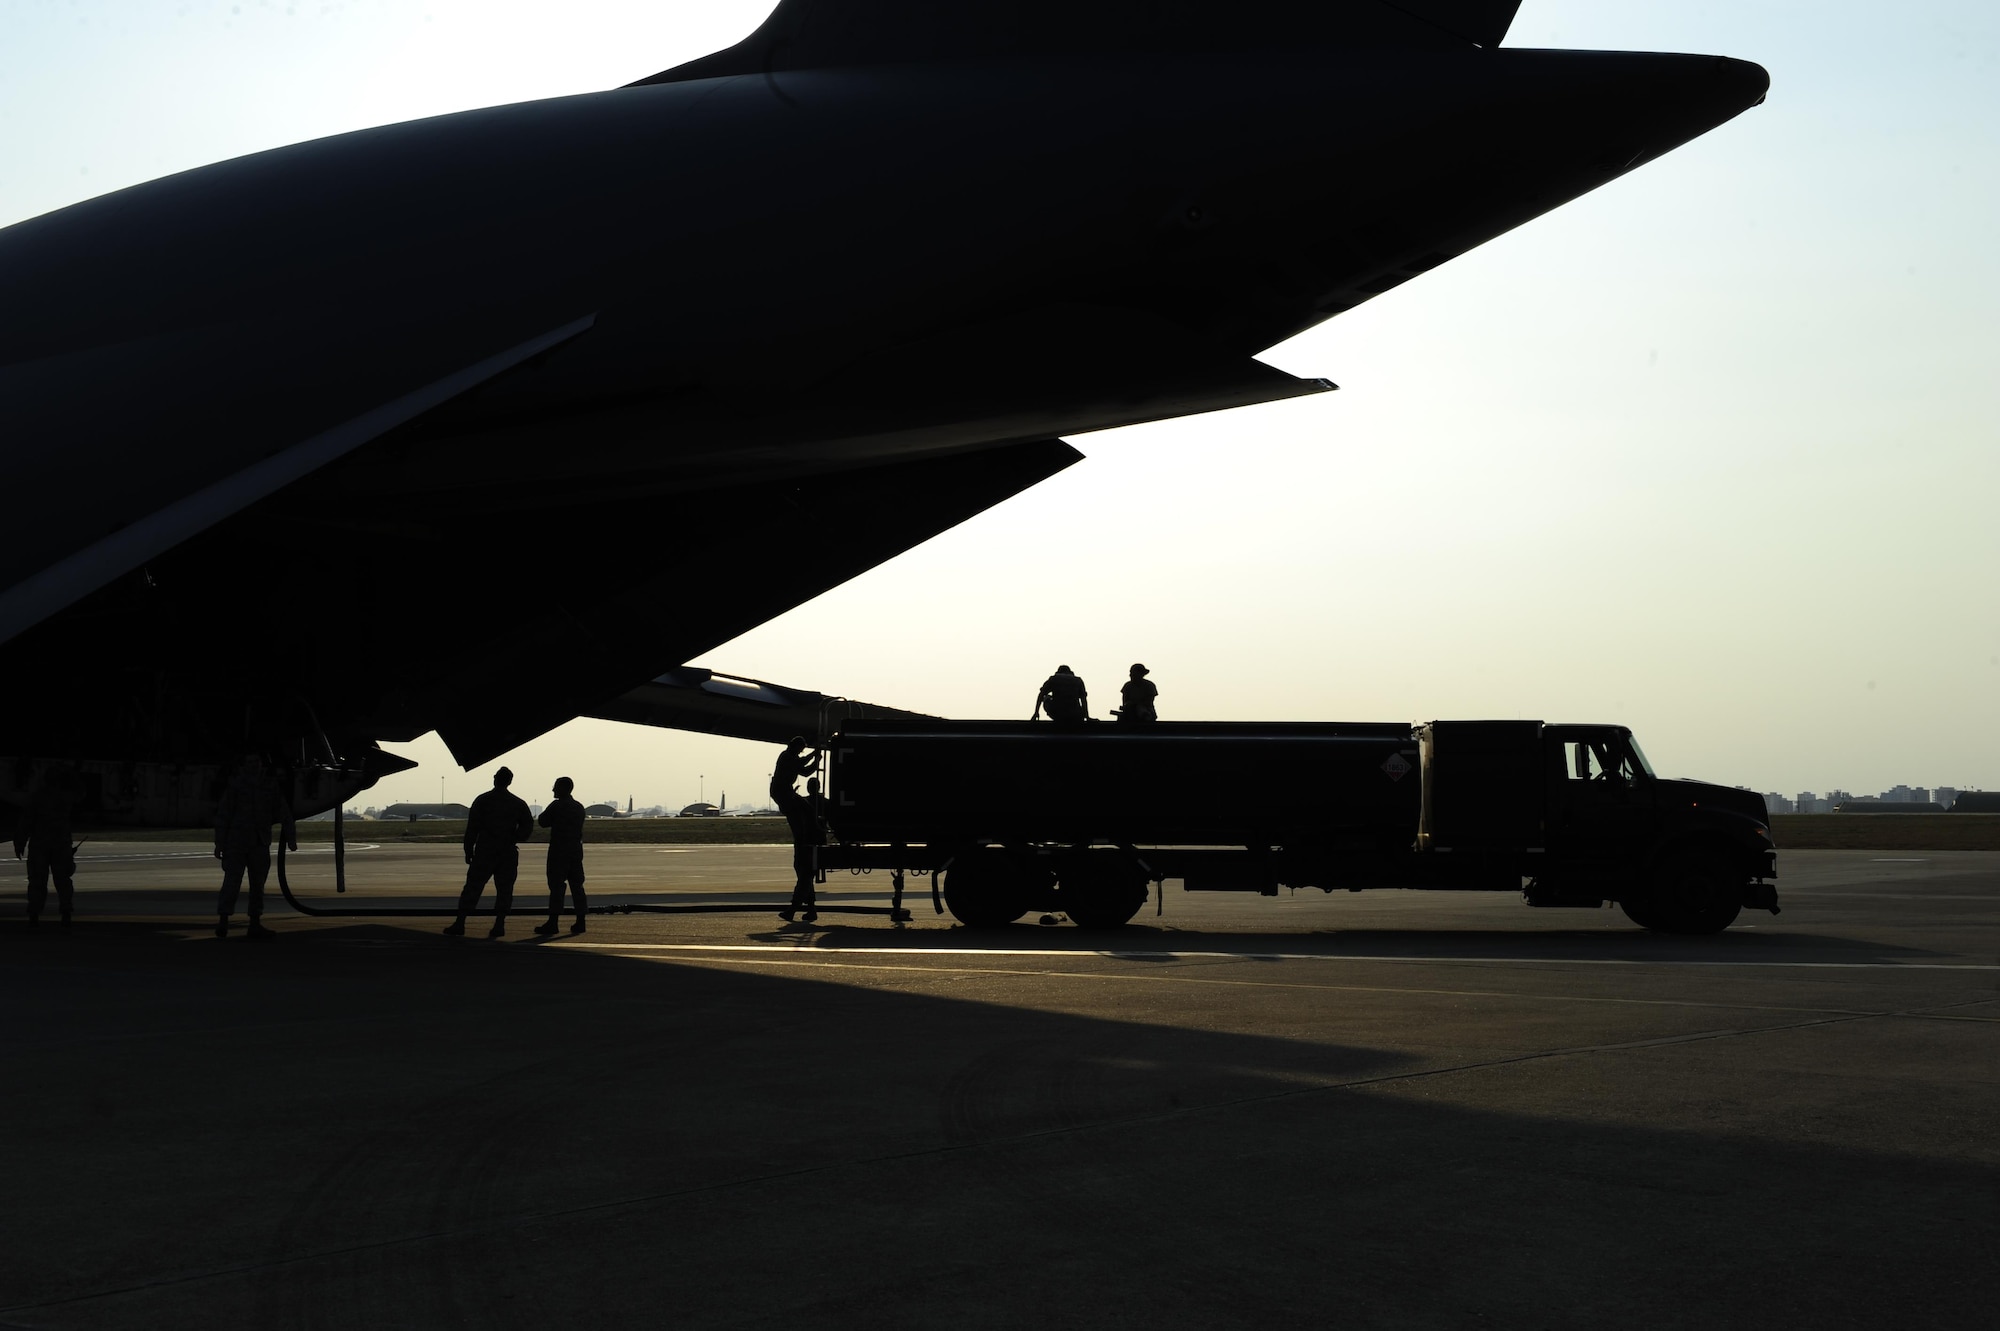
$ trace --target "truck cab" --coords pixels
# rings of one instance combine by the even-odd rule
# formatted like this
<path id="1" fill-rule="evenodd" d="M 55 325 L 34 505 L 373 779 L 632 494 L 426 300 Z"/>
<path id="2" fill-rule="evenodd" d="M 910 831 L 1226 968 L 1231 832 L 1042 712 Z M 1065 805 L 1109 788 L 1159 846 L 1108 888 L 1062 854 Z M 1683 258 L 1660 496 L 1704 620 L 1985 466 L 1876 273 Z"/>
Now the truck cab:
<path id="1" fill-rule="evenodd" d="M 1658 821 L 1655 775 L 1629 730 L 1614 726 L 1551 725 L 1543 728 L 1544 779 L 1548 793 L 1545 850 L 1579 866 L 1596 866 L 1609 875 L 1627 868 L 1634 854 L 1647 850 Z"/>
<path id="2" fill-rule="evenodd" d="M 1417 842 L 1419 853 L 1505 864 L 1529 878 L 1528 901 L 1535 906 L 1598 906 L 1613 900 L 1637 923 L 1662 932 L 1709 933 L 1725 928 L 1745 905 L 1775 910 L 1775 852 L 1762 799 L 1754 793 L 1697 781 L 1659 779 L 1628 727 L 1611 725 L 1544 724 L 1538 721 L 1438 721 L 1418 728 L 1425 794 Z"/>
<path id="3" fill-rule="evenodd" d="M 1570 899 L 1615 900 L 1636 923 L 1667 932 L 1710 933 L 1728 926 L 1744 905 L 1776 911 L 1775 850 L 1763 799 L 1751 792 L 1696 781 L 1659 779 L 1629 729 L 1604 725 L 1551 725 L 1543 728 L 1547 798 L 1546 866 L 1529 889 L 1530 900 L 1566 905 Z"/>

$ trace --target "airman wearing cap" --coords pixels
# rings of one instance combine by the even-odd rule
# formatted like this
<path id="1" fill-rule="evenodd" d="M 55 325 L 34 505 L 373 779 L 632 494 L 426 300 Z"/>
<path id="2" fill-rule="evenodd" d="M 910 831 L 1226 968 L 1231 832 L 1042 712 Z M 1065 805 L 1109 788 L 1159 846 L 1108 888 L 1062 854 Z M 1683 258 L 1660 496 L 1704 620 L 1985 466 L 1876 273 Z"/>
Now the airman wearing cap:
<path id="1" fill-rule="evenodd" d="M 1117 714 L 1121 723 L 1144 723 L 1158 720 L 1155 703 L 1159 690 L 1147 677 L 1149 672 L 1146 666 L 1134 663 L 1130 668 L 1129 679 L 1121 687 L 1122 705 Z"/>

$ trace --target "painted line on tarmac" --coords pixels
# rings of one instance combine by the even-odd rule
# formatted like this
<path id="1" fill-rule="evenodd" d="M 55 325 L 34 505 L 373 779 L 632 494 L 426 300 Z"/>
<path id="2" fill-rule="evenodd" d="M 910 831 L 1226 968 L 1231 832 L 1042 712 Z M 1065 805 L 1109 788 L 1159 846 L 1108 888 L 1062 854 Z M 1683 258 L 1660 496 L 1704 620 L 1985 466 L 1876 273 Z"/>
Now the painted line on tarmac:
<path id="1" fill-rule="evenodd" d="M 115 854 L 111 855 L 79 855 L 76 860 L 78 864 L 129 861 L 181 860 L 186 859 L 211 860 L 216 857 L 211 851 Z M 304 855 L 332 854 L 332 846 L 309 846 L 298 851 L 288 851 L 287 856 Z M 345 849 L 350 852 L 380 849 L 380 843 L 349 844 Z"/>
<path id="2" fill-rule="evenodd" d="M 855 947 L 804 945 L 681 944 L 578 942 L 558 946 L 614 951 L 761 954 L 780 954 L 798 956 L 841 955 L 1064 958 L 1156 961 L 1167 960 L 1319 961 L 1451 964 L 1724 967 L 1759 968 L 1937 970 L 1987 972 L 2000 971 L 2000 964 L 1962 963 L 1750 961 L 1684 959 L 1627 959 L 1528 957 L 1407 956 L 1367 954 L 1269 953 L 1265 952 L 895 947 Z"/>
<path id="3" fill-rule="evenodd" d="M 1787 894 L 1788 903 L 1794 898 L 1895 900 L 1899 901 L 1924 900 L 1960 901 L 1973 902 L 2000 900 L 2000 894 L 1986 893 L 1936 893 L 1827 891 L 1808 889 L 1790 889 Z"/>

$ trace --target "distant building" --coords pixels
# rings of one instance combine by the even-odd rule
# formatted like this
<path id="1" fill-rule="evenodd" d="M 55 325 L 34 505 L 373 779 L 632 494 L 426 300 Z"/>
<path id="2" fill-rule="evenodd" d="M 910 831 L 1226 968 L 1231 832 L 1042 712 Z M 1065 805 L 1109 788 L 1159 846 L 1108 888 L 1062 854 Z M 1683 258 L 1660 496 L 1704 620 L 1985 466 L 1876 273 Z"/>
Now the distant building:
<path id="1" fill-rule="evenodd" d="M 1802 791 L 1795 798 L 1795 811 L 1802 814 L 1819 814 L 1828 812 L 1830 807 L 1827 802 L 1809 791 Z"/>
<path id="2" fill-rule="evenodd" d="M 1959 793 L 1954 787 L 1942 786 L 1935 788 L 1931 798 L 1949 811 Z"/>
<path id="3" fill-rule="evenodd" d="M 1767 792 L 1762 796 L 1766 807 L 1767 815 L 1788 814 L 1795 812 L 1795 806 L 1793 801 L 1775 792 Z"/>
<path id="4" fill-rule="evenodd" d="M 2000 814 L 2000 792 L 1963 791 L 1958 793 L 1952 807 L 1951 812 L 1976 813 L 1991 813 Z"/>
<path id="5" fill-rule="evenodd" d="M 586 806 L 585 813 L 587 818 L 616 818 L 620 816 L 620 812 L 615 804 L 605 802 L 603 803 L 596 803 Z"/>
<path id="6" fill-rule="evenodd" d="M 1923 788 L 1918 788 L 1898 784 L 1880 795 L 1881 801 L 1895 803 L 1926 803 L 1931 801 L 1930 791 Z"/>
<path id="7" fill-rule="evenodd" d="M 378 817 L 383 820 L 417 821 L 428 820 L 463 820 L 469 817 L 469 806 L 457 803 L 397 803 L 389 806 L 381 811 Z"/>
<path id="8" fill-rule="evenodd" d="M 717 817 L 721 815 L 721 809 L 716 805 L 704 802 L 698 802 L 683 807 L 679 812 L 679 817 Z"/>

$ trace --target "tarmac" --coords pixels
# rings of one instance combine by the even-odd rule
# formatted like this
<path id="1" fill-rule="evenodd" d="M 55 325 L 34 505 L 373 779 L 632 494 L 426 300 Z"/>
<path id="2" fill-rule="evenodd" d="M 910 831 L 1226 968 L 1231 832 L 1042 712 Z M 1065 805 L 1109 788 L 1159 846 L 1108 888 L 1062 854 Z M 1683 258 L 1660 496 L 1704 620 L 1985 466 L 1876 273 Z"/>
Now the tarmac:
<path id="1" fill-rule="evenodd" d="M 2000 1295 L 2000 852 L 1784 852 L 1781 916 L 1756 914 L 1714 939 L 1657 938 L 1610 910 L 1532 910 L 1510 895 L 1167 895 L 1124 931 L 1093 935 L 1061 923 L 973 933 L 932 912 L 927 878 L 910 880 L 911 925 L 849 913 L 788 927 L 769 914 L 593 915 L 586 935 L 542 941 L 538 846 L 505 941 L 439 936 L 444 919 L 302 918 L 274 904 L 270 941 L 210 935 L 215 866 L 198 845 L 87 844 L 74 928 L 24 927 L 18 878 L 0 888 L 5 1153 L 0 1171 L 0 1327 L 1089 1326 L 1990 1327 Z M 592 903 L 746 905 L 782 898 L 790 876 L 784 847 L 600 846 L 589 852 Z M 448 906 L 462 868 L 455 846 L 355 845 L 340 898 L 325 849 L 293 859 L 293 886 L 317 906 Z M 886 874 L 829 882 L 828 904 L 886 906 Z"/>

